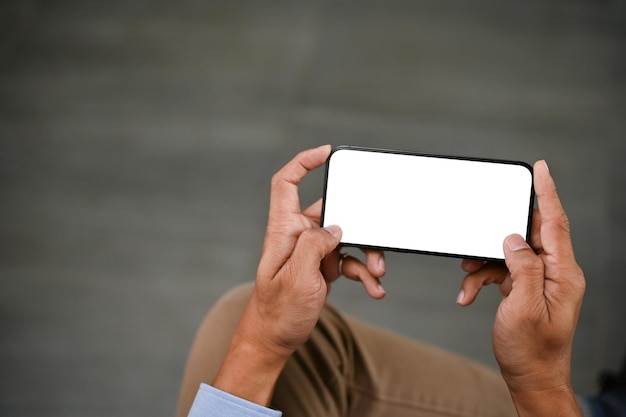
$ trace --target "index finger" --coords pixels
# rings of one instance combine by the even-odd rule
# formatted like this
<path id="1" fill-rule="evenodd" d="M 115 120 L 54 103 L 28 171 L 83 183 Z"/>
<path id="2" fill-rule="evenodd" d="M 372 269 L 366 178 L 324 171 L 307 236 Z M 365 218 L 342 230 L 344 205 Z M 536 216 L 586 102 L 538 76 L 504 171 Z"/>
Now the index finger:
<path id="1" fill-rule="evenodd" d="M 562 260 L 573 259 L 574 257 L 570 231 L 569 221 L 558 196 L 555 183 L 549 172 L 546 162 L 542 160 L 535 163 L 534 168 L 534 185 L 538 203 L 540 216 L 540 232 L 541 246 L 545 254 L 549 256 L 556 256 Z"/>
<path id="2" fill-rule="evenodd" d="M 270 203 L 270 220 L 278 213 L 300 213 L 300 206 L 298 194 L 298 185 L 308 172 L 319 167 L 324 164 L 330 153 L 331 145 L 324 145 L 319 147 L 303 151 L 298 154 L 272 177 Z"/>

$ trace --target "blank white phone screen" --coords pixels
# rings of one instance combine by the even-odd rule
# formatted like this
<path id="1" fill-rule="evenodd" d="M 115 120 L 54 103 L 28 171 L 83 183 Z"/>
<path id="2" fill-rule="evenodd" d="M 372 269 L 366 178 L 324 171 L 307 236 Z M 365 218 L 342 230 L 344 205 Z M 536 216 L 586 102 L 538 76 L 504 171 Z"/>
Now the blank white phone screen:
<path id="1" fill-rule="evenodd" d="M 499 161 L 480 161 L 339 147 L 333 152 L 328 160 L 324 203 L 323 226 L 338 224 L 343 230 L 342 244 L 492 259 L 504 259 L 503 242 L 506 236 L 516 232 L 526 238 L 532 209 L 532 172 L 528 166 L 520 163 L 506 163 Z"/>

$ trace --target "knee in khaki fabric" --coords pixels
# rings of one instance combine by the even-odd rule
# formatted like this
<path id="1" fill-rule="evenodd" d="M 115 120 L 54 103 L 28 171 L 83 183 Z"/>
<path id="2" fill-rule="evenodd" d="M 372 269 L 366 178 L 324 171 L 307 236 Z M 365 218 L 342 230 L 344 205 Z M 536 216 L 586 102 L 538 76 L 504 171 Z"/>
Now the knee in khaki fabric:
<path id="1" fill-rule="evenodd" d="M 326 305 L 322 311 L 320 318 L 309 339 L 303 346 L 299 347 L 287 363 L 277 383 L 271 406 L 282 411 L 284 417 L 335 417 L 346 416 L 350 405 L 350 386 L 354 373 L 354 343 L 347 324 L 341 315 L 333 308 Z"/>
<path id="2" fill-rule="evenodd" d="M 498 374 L 468 360 L 351 318 L 346 318 L 330 306 L 325 306 L 319 321 L 307 343 L 299 348 L 288 362 L 277 383 L 272 403 L 273 408 L 283 411 L 285 417 L 366 417 L 405 416 L 410 417 L 474 416 L 479 417 L 516 415 L 506 386 Z M 200 383 L 212 381 L 223 359 L 251 292 L 254 284 L 247 284 L 235 288 L 221 298 L 207 316 L 199 329 L 188 359 L 178 410 L 179 417 L 186 415 Z"/>
<path id="3" fill-rule="evenodd" d="M 272 403 L 274 408 L 283 411 L 285 417 L 296 416 L 301 417 L 312 416 L 337 417 L 345 415 L 348 405 L 347 383 L 353 370 L 352 349 L 352 338 L 347 336 L 349 331 L 345 322 L 339 313 L 327 305 L 322 312 L 320 319 L 307 343 L 299 348 L 288 362 L 278 381 Z M 177 415 L 181 417 L 186 415 L 192 403 L 200 383 L 211 383 L 223 360 L 233 335 L 253 288 L 253 283 L 249 283 L 234 288 L 221 297 L 205 318 L 199 329 L 189 354 L 179 400 Z"/>
<path id="4" fill-rule="evenodd" d="M 253 283 L 246 283 L 233 288 L 221 297 L 209 312 L 203 321 L 197 333 L 189 354 L 183 378 L 177 411 L 177 416 L 185 416 L 190 408 L 200 383 L 211 383 L 217 372 L 224 358 L 233 335 L 253 288 Z"/>
<path id="5" fill-rule="evenodd" d="M 498 373 L 463 357 L 351 318 L 346 318 L 355 339 L 355 356 L 358 363 L 351 389 L 351 404 L 349 416 L 370 417 L 512 417 L 517 415 L 506 385 Z"/>
<path id="6" fill-rule="evenodd" d="M 288 363 L 277 384 L 272 405 L 284 412 L 284 417 L 391 417 L 512 417 L 517 415 L 506 386 L 498 373 L 468 359 L 342 315 L 330 306 L 326 306 L 316 327 L 307 343 L 298 349 Z"/>

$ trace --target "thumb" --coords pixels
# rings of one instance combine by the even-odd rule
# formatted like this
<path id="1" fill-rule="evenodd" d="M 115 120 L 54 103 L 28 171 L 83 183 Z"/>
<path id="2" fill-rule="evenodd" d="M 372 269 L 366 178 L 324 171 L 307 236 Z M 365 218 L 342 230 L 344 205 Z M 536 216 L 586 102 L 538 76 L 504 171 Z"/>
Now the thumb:
<path id="1" fill-rule="evenodd" d="M 516 233 L 507 237 L 504 242 L 504 247 L 505 261 L 510 273 L 514 288 L 521 296 L 528 297 L 533 297 L 539 294 L 543 295 L 545 277 L 543 261 L 539 257 L 522 237 Z"/>
<path id="2" fill-rule="evenodd" d="M 314 268 L 319 271 L 320 264 L 324 257 L 335 249 L 340 242 L 342 236 L 342 232 L 339 226 L 333 225 L 323 228 L 307 228 L 299 237 L 291 257 L 291 260 L 303 268 Z"/>

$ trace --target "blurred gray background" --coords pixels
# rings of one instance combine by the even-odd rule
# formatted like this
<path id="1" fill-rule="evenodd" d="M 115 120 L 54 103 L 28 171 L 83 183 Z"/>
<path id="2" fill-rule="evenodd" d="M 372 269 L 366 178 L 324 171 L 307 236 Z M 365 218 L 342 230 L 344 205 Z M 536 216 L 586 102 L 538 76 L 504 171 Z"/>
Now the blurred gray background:
<path id="1" fill-rule="evenodd" d="M 270 176 L 300 150 L 327 143 L 385 147 L 424 152 L 524 160 L 547 158 L 571 221 L 578 258 L 588 277 L 588 290 L 575 343 L 573 382 L 580 393 L 594 393 L 599 370 L 617 367 L 626 347 L 626 289 L 624 245 L 626 238 L 626 6 L 624 1 L 593 0 L 307 1 L 4 1 L 0 3 L 0 410 L 2 416 L 172 416 L 185 357 L 197 325 L 213 302 L 231 286 L 254 278 L 264 233 Z M 500 293 L 487 287 L 473 307 L 460 308 L 454 303 L 463 275 L 456 259 L 389 253 L 385 301 L 371 301 L 357 283 L 341 282 L 334 287 L 330 300 L 346 312 L 493 365 L 490 332 Z M 321 195 L 323 175 L 317 171 L 302 186 L 302 199 L 309 204 Z M 487 190 L 477 189 L 475 205 Z"/>

